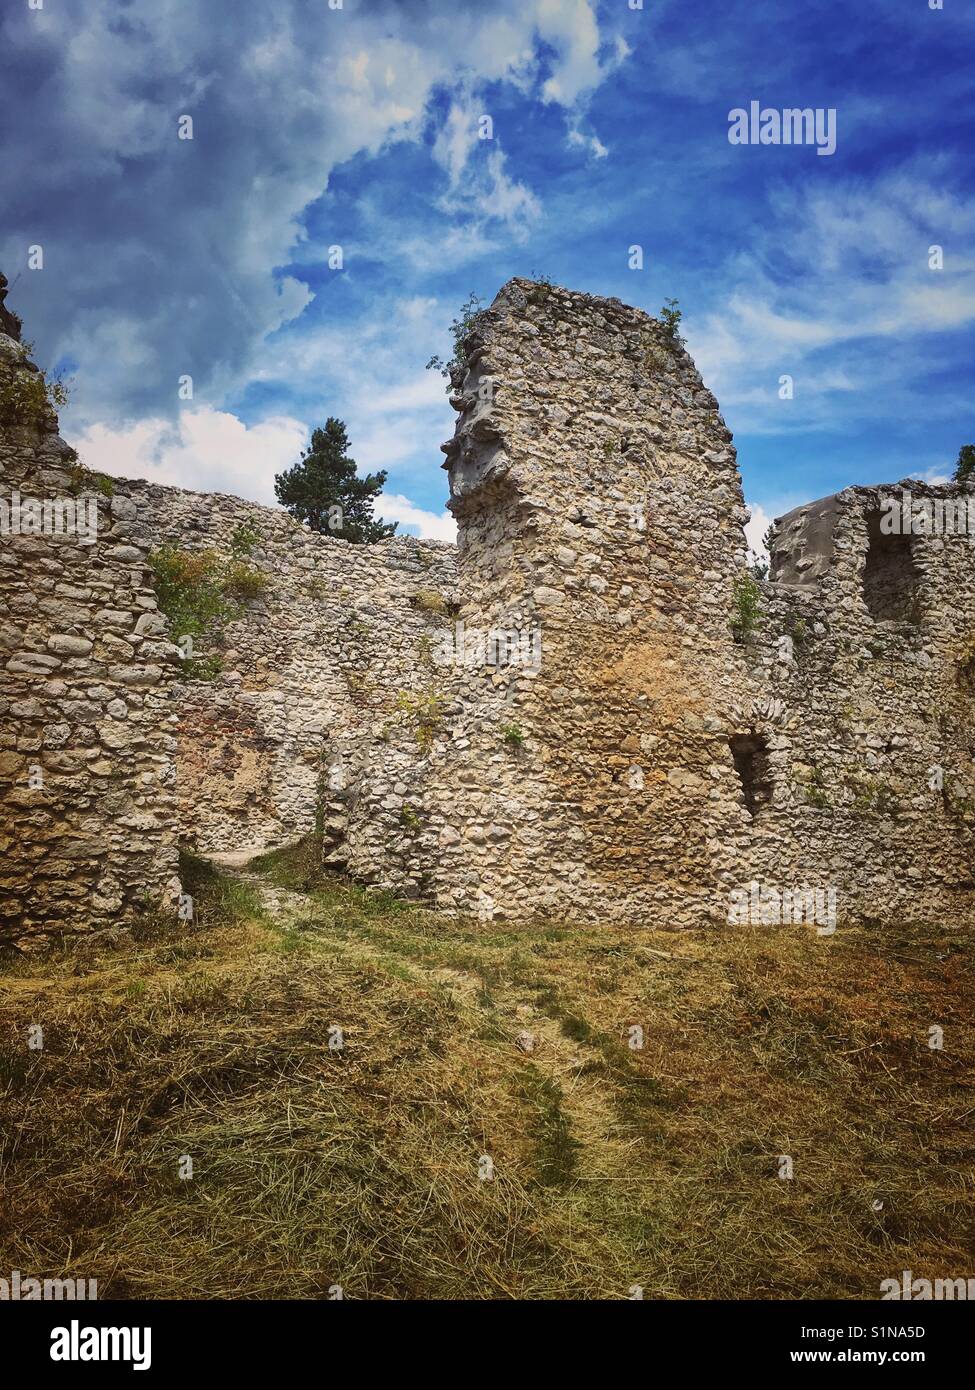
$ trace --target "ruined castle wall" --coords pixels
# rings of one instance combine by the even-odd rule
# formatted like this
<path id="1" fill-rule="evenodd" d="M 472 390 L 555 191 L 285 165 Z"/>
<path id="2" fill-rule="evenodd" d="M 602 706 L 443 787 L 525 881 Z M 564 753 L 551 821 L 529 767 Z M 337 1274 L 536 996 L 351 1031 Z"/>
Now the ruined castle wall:
<path id="1" fill-rule="evenodd" d="M 457 384 L 458 431 L 447 448 L 453 511 L 459 520 L 459 598 L 466 631 L 506 629 L 542 638 L 538 668 L 481 666 L 437 673 L 448 717 L 427 755 L 418 854 L 439 905 L 494 915 L 546 913 L 601 919 L 697 921 L 709 910 L 714 884 L 712 840 L 726 819 L 738 815 L 739 791 L 727 740 L 729 716 L 720 676 L 736 658 L 728 620 L 733 580 L 744 554 L 742 496 L 729 434 L 689 357 L 658 321 L 621 303 L 514 281 L 501 292 L 468 344 L 470 368 Z"/>
<path id="2" fill-rule="evenodd" d="M 200 852 L 255 852 L 292 841 L 317 828 L 323 788 L 344 795 L 346 778 L 342 752 L 367 730 L 379 737 L 387 722 L 401 717 L 398 707 L 423 678 L 423 656 L 453 600 L 456 571 L 453 546 L 403 537 L 372 545 L 356 545 L 304 529 L 282 511 L 223 495 L 202 494 L 138 482 L 116 481 L 116 488 L 135 508 L 140 533 L 152 546 L 172 545 L 184 551 L 209 551 L 227 562 L 236 530 L 243 526 L 260 537 L 246 556 L 246 565 L 266 577 L 262 594 L 242 603 L 217 642 L 194 646 L 194 657 L 219 657 L 221 669 L 213 681 L 177 679 L 169 694 L 178 719 L 177 796 L 182 840 Z M 334 822 L 332 838 L 344 838 L 344 825 Z M 332 818 L 343 814 L 340 796 Z"/>
<path id="3" fill-rule="evenodd" d="M 177 844 L 204 852 L 256 852 L 322 828 L 343 863 L 355 769 L 344 760 L 367 739 L 395 764 L 382 733 L 388 724 L 415 727 L 413 691 L 424 684 L 434 637 L 449 621 L 456 580 L 455 547 L 403 537 L 367 547 L 306 531 L 279 509 L 135 481 L 112 479 L 103 494 L 79 469 L 72 450 L 59 436 L 53 410 L 34 426 L 6 425 L 2 434 L 2 495 L 69 498 L 81 486 L 99 512 L 98 543 L 81 546 L 75 536 L 4 536 L 0 551 L 4 659 L 0 755 L 5 861 L 2 938 L 22 945 L 66 933 L 125 925 L 146 905 L 174 911 L 179 890 Z M 158 610 L 148 559 L 163 544 L 229 559 L 232 539 L 242 525 L 258 534 L 245 564 L 266 577 L 261 596 L 241 603 L 216 642 L 194 644 L 194 658 L 219 658 L 215 680 L 190 680 L 176 643 L 180 637 Z M 385 877 L 406 891 L 414 883 L 409 805 L 396 778 L 373 808 L 367 791 L 357 870 L 365 881 Z M 3 360 L 27 372 L 20 344 L 0 336 Z"/>
<path id="4" fill-rule="evenodd" d="M 973 913 L 975 586 L 968 534 L 884 539 L 877 520 L 883 489 L 852 488 L 781 519 L 755 626 L 741 628 L 745 513 L 731 436 L 683 346 L 660 322 L 617 301 L 512 280 L 478 322 L 453 383 L 458 429 L 445 448 L 458 547 L 402 537 L 366 547 L 306 531 L 277 508 L 118 479 L 110 498 L 100 494 L 97 544 L 81 546 L 76 536 L 14 535 L 0 543 L 3 659 L 0 756 L 5 862 L 0 939 L 19 942 L 125 923 L 143 903 L 170 906 L 178 892 L 177 840 L 204 852 L 252 853 L 321 829 L 326 862 L 362 881 L 457 912 L 678 926 L 728 922 L 732 896 L 744 888 L 833 890 L 838 920 L 964 922 Z M 147 558 L 163 544 L 228 560 L 241 526 L 256 534 L 245 563 L 264 577 L 260 595 L 240 604 L 203 658 L 220 658 L 215 680 L 191 681 L 155 599 Z M 47 409 L 31 424 L 5 422 L 0 433 L 3 496 L 71 497 L 84 482 Z M 19 343 L 0 334 L 0 386 L 27 370 Z M 911 484 L 920 497 L 958 494 Z"/>
<path id="5" fill-rule="evenodd" d="M 4 867 L 0 879 L 0 944 L 28 945 L 41 939 L 118 926 L 144 905 L 173 907 L 178 888 L 174 790 L 175 714 L 163 688 L 174 650 L 164 637 L 146 566 L 146 543 L 133 534 L 131 509 L 123 498 L 110 500 L 96 491 L 81 498 L 72 449 L 59 437 L 55 411 L 45 406 L 27 417 L 14 403 L 25 387 L 40 380 L 15 338 L 0 333 L 0 500 L 9 508 L 13 499 L 59 502 L 60 532 L 44 535 L 43 513 L 36 531 L 29 504 L 9 533 L 0 537 L 0 848 Z M 97 541 L 84 545 L 74 529 L 75 505 L 84 505 L 86 522 L 97 511 Z"/>
<path id="6" fill-rule="evenodd" d="M 465 632 L 511 630 L 542 649 L 538 665 L 439 665 L 429 676 L 443 715 L 422 751 L 400 726 L 383 743 L 360 739 L 348 827 L 348 866 L 378 882 L 427 895 L 443 907 L 486 915 L 548 914 L 575 919 L 727 924 L 735 895 L 756 883 L 774 894 L 819 889 L 837 920 L 961 922 L 972 915 L 973 746 L 969 734 L 975 686 L 972 551 L 967 537 L 917 539 L 906 586 L 897 554 L 871 548 L 879 500 L 878 490 L 855 488 L 783 519 L 776 544 L 776 579 L 761 585 L 758 625 L 742 632 L 738 587 L 745 578 L 744 511 L 731 438 L 688 357 L 655 320 L 617 303 L 523 282 L 506 286 L 468 343 L 468 366 L 455 380 L 458 430 L 445 448 L 459 533 L 458 599 Z M 406 790 L 412 816 L 410 855 L 383 862 L 384 805 L 396 786 Z"/>
<path id="7" fill-rule="evenodd" d="M 909 543 L 909 560 L 898 546 L 870 561 L 883 499 L 910 489 L 916 498 L 958 497 L 959 491 L 908 483 L 892 488 L 855 488 L 798 510 L 779 521 L 773 543 L 773 581 L 763 585 L 762 626 L 745 646 L 752 692 L 751 727 L 767 739 L 772 801 L 745 815 L 726 857 L 727 881 L 834 888 L 839 920 L 914 921 L 945 925 L 971 920 L 975 901 L 975 770 L 972 716 L 975 703 L 975 584 L 971 542 L 966 534 L 918 535 Z M 871 611 L 871 605 L 904 616 L 884 617 Z"/>

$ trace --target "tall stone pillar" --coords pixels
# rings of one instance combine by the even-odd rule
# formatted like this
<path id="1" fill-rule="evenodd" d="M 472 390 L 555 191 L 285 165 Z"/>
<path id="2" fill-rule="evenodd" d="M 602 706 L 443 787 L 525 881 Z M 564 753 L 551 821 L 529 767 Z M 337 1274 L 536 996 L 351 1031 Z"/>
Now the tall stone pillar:
<path id="1" fill-rule="evenodd" d="M 731 629 L 733 582 L 744 560 L 744 505 L 730 433 L 681 342 L 659 321 L 620 302 L 515 279 L 503 288 L 468 340 L 466 370 L 454 374 L 457 433 L 444 447 L 459 535 L 459 587 L 465 636 L 494 629 L 519 635 L 522 652 L 542 647 L 536 670 L 516 660 L 496 667 L 474 665 L 456 683 L 462 745 L 444 767 L 467 874 L 453 874 L 448 856 L 441 895 L 469 908 L 486 899 L 491 913 L 552 912 L 564 916 L 640 921 L 649 912 L 678 926 L 712 915 L 721 823 L 740 814 L 740 795 L 730 750 L 738 659 Z"/>

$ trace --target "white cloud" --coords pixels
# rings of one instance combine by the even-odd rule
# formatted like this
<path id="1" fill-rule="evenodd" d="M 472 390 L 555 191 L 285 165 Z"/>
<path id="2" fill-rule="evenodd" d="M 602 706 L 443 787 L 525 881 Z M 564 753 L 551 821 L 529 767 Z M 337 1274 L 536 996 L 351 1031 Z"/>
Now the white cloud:
<path id="1" fill-rule="evenodd" d="M 907 415 L 918 409 L 911 387 L 930 367 L 923 345 L 925 335 L 959 329 L 975 321 L 975 261 L 966 250 L 975 234 L 975 199 L 955 198 L 920 172 L 908 169 L 870 181 L 830 181 L 829 187 L 780 188 L 771 198 L 767 216 L 754 218 L 750 250 L 734 255 L 724 271 L 734 286 L 699 323 L 688 323 L 689 346 L 702 373 L 725 407 L 734 410 L 736 428 L 754 433 L 813 427 L 836 428 L 836 410 L 874 412 L 879 395 L 890 396 Z M 944 270 L 929 269 L 928 247 L 946 245 Z M 794 378 L 794 399 L 783 401 L 777 393 L 782 374 Z"/>
<path id="2" fill-rule="evenodd" d="M 415 271 L 426 273 L 434 270 L 443 274 L 498 249 L 499 243 L 480 223 L 466 222 L 464 224 L 444 227 L 439 224 L 425 234 L 406 237 L 390 246 L 390 259 L 405 259 Z"/>
<path id="3" fill-rule="evenodd" d="M 910 478 L 914 478 L 933 486 L 948 485 L 953 479 L 954 468 L 946 469 L 944 461 L 927 466 L 916 466 L 904 475 Z"/>
<path id="4" fill-rule="evenodd" d="M 485 161 L 487 176 L 474 191 L 474 204 L 481 217 L 487 220 L 494 218 L 502 220 L 518 239 L 525 239 L 531 227 L 538 219 L 541 213 L 541 206 L 538 200 L 527 186 L 510 178 L 506 171 L 506 156 L 502 149 L 493 149 Z"/>
<path id="5" fill-rule="evenodd" d="M 586 0 L 539 0 L 537 7 L 538 28 L 545 41 L 556 50 L 557 61 L 542 90 L 543 99 L 567 107 L 573 106 L 583 94 L 597 86 L 604 74 L 599 61 L 599 28 L 594 10 Z"/>
<path id="6" fill-rule="evenodd" d="M 455 189 L 460 182 L 469 159 L 479 141 L 479 120 L 484 113 L 480 105 L 476 102 L 470 89 L 466 88 L 452 101 L 432 147 L 432 156 L 447 172 L 451 189 Z"/>
<path id="7" fill-rule="evenodd" d="M 476 90 L 465 82 L 453 100 L 432 146 L 433 157 L 448 174 L 448 191 L 439 199 L 439 207 L 450 213 L 466 213 L 472 218 L 475 235 L 481 238 L 483 225 L 500 220 L 517 239 L 524 239 L 530 225 L 540 217 L 541 208 L 537 198 L 526 185 L 512 179 L 506 169 L 507 160 L 498 134 L 492 131 L 490 138 L 481 138 L 480 123 L 483 117 L 490 116 Z"/>
<path id="8" fill-rule="evenodd" d="M 114 428 L 92 425 L 76 442 L 80 457 L 88 468 L 116 476 L 197 491 L 224 492 L 267 505 L 277 505 L 273 488 L 274 475 L 296 462 L 308 436 L 303 424 L 287 417 L 272 418 L 249 427 L 231 413 L 202 407 L 182 413 L 175 427 L 157 418 Z M 424 538 L 456 542 L 456 523 L 448 513 L 436 513 L 419 506 L 400 493 L 382 493 L 377 501 L 376 512 L 383 520 L 395 522 Z"/>
<path id="9" fill-rule="evenodd" d="M 432 147 L 433 156 L 448 174 L 449 190 L 441 205 L 450 211 L 465 206 L 483 220 L 500 219 L 521 240 L 542 212 L 536 196 L 527 186 L 511 179 L 505 168 L 506 159 L 498 131 L 493 132 L 491 152 L 478 164 L 475 153 L 483 142 L 479 134 L 479 121 L 492 113 L 484 108 L 483 83 L 503 77 L 524 92 L 532 90 L 542 67 L 533 43 L 535 34 L 555 54 L 539 92 L 542 102 L 563 106 L 567 116 L 567 143 L 587 149 L 594 158 L 604 158 L 609 150 L 597 135 L 582 129 L 588 97 L 608 75 L 631 55 L 631 49 L 619 35 L 602 62 L 600 58 L 600 32 L 595 5 L 589 0 L 538 0 L 523 4 L 519 18 L 532 27 L 520 33 L 508 18 L 481 33 L 475 72 L 467 72 L 455 92 Z"/>
<path id="10" fill-rule="evenodd" d="M 229 412 L 203 407 L 181 412 L 175 425 L 163 419 L 149 419 L 115 428 L 96 423 L 78 437 L 75 443 L 82 461 L 89 468 L 118 476 L 200 491 L 224 492 L 274 506 L 274 475 L 295 462 L 307 440 L 307 430 L 301 422 L 288 417 L 273 417 L 250 427 Z"/>
<path id="11" fill-rule="evenodd" d="M 586 148 L 594 158 L 605 158 L 609 152 L 608 147 L 604 145 L 598 136 L 588 134 L 581 130 L 577 123 L 570 123 L 567 138 L 569 145 Z"/>
<path id="12" fill-rule="evenodd" d="M 419 538 L 456 542 L 456 523 L 449 513 L 437 514 L 417 506 L 406 497 L 399 494 L 384 494 L 378 500 L 376 510 L 384 521 L 399 523 L 401 531 L 404 526 L 416 527 Z"/>
<path id="13" fill-rule="evenodd" d="M 431 298 L 413 296 L 383 305 L 382 316 L 358 323 L 353 331 L 345 324 L 277 338 L 265 348 L 257 378 L 265 389 L 277 388 L 288 393 L 300 382 L 302 414 L 310 427 L 331 414 L 339 415 L 348 426 L 352 454 L 362 470 L 391 469 L 397 485 L 411 489 L 418 481 L 443 494 L 447 491 L 438 444 L 453 431 L 455 416 L 447 401 L 444 380 L 436 370 L 425 370 L 425 360 L 436 347 L 448 354 L 446 325 L 455 307 Z"/>
<path id="14" fill-rule="evenodd" d="M 214 405 L 243 384 L 273 329 L 301 314 L 310 297 L 307 286 L 273 275 L 299 244 L 308 261 L 320 259 L 321 248 L 307 243 L 302 214 L 326 192 L 336 166 L 427 134 L 432 97 L 446 91 L 452 100 L 433 152 L 446 171 L 452 222 L 428 249 L 416 238 L 419 259 L 457 265 L 502 234 L 524 239 L 541 214 L 535 192 L 510 174 L 500 142 L 474 155 L 470 123 L 488 83 L 506 82 L 560 104 L 572 121 L 622 50 L 601 66 L 596 0 L 494 0 L 490 6 L 372 4 L 340 11 L 292 0 L 253 9 L 218 0 L 188 9 L 180 0 L 129 0 L 122 23 L 115 0 L 88 0 L 83 13 L 67 8 L 53 27 L 43 16 L 23 13 L 4 31 L 12 64 L 43 54 L 57 80 L 58 102 L 38 114 L 28 101 L 10 101 L 9 156 L 0 170 L 0 197 L 7 235 L 0 243 L 5 268 L 16 270 L 35 235 L 37 198 L 50 210 L 48 238 L 58 251 L 57 275 L 30 277 L 31 299 L 16 303 L 47 362 L 68 354 L 77 362 L 78 389 L 70 418 L 80 422 L 162 415 L 172 403 L 174 378 L 189 372 Z M 182 112 L 194 115 L 194 140 L 176 140 L 176 120 Z M 601 151 L 597 137 L 586 136 L 595 155 Z"/>
<path id="15" fill-rule="evenodd" d="M 363 402 L 360 408 L 369 413 L 387 414 L 391 412 L 416 410 L 433 406 L 442 408 L 445 394 L 443 377 L 432 370 L 423 370 L 391 385 L 378 397 L 371 397 Z"/>

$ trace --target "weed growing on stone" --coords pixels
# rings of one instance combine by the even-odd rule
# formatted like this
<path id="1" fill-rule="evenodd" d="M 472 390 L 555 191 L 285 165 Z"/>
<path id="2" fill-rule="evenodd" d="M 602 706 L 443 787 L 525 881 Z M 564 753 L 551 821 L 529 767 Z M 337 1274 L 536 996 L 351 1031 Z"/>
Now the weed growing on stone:
<path id="1" fill-rule="evenodd" d="M 535 273 L 532 278 L 535 282 L 528 292 L 526 297 L 529 303 L 539 307 L 544 306 L 554 288 L 553 280 L 548 275 Z"/>
<path id="2" fill-rule="evenodd" d="M 226 625 L 239 614 L 241 604 L 263 596 L 269 587 L 268 576 L 239 558 L 241 543 L 238 538 L 237 554 L 226 560 L 212 549 L 184 550 L 167 542 L 149 554 L 149 564 L 160 610 L 168 620 L 172 639 L 185 647 L 186 655 L 182 665 L 183 679 L 212 681 L 222 669 L 222 657 L 214 648 L 220 645 Z"/>
<path id="3" fill-rule="evenodd" d="M 110 499 L 115 493 L 115 487 L 114 480 L 108 475 L 88 469 L 76 456 L 68 470 L 69 480 L 68 490 L 72 495 L 77 496 L 83 493 L 96 491 Z"/>
<path id="4" fill-rule="evenodd" d="M 668 336 L 676 345 L 681 347 L 685 346 L 685 339 L 679 334 L 679 327 L 683 316 L 677 298 L 668 298 L 660 311 L 659 317 L 664 326 Z"/>
<path id="5" fill-rule="evenodd" d="M 645 371 L 649 374 L 655 371 L 665 373 L 671 364 L 670 354 L 661 347 L 650 333 L 646 333 L 641 336 L 640 345 L 640 360 Z"/>
<path id="6" fill-rule="evenodd" d="M 804 779 L 799 781 L 807 803 L 819 809 L 828 809 L 832 804 L 828 791 L 824 773 L 820 767 L 813 767 Z"/>
<path id="7" fill-rule="evenodd" d="M 975 800 L 960 793 L 952 786 L 946 785 L 944 791 L 944 804 L 948 814 L 970 825 L 975 821 Z"/>
<path id="8" fill-rule="evenodd" d="M 404 716 L 414 732 L 417 742 L 424 751 L 428 751 L 432 745 L 436 732 L 442 721 L 446 703 L 445 699 L 441 694 L 434 692 L 399 691 L 396 698 L 396 709 Z"/>
<path id="9" fill-rule="evenodd" d="M 239 602 L 245 602 L 261 597 L 269 588 L 269 579 L 266 573 L 254 568 L 239 560 L 232 560 L 225 567 L 221 586 L 224 593 Z"/>
<path id="10" fill-rule="evenodd" d="M 219 642 L 224 627 L 234 614 L 222 588 L 220 557 L 212 550 L 185 551 L 166 543 L 149 554 L 149 562 L 159 608 L 168 620 L 172 638 L 178 644 L 188 638 L 187 655 L 183 663 L 183 672 L 186 679 L 212 680 L 222 668 L 220 656 L 208 648 Z M 199 656 L 191 654 L 198 648 L 202 649 Z"/>
<path id="11" fill-rule="evenodd" d="M 735 577 L 732 594 L 733 605 L 732 632 L 736 642 L 745 643 L 748 638 L 761 625 L 761 590 L 754 576 L 747 571 Z"/>
<path id="12" fill-rule="evenodd" d="M 262 538 L 252 518 L 247 521 L 238 523 L 233 532 L 229 544 L 230 553 L 234 560 L 241 560 L 246 558 Z"/>
<path id="13" fill-rule="evenodd" d="M 450 327 L 453 349 L 451 357 L 446 360 L 437 355 L 432 356 L 426 364 L 427 369 L 436 369 L 448 382 L 447 389 L 449 393 L 453 388 L 454 382 L 468 369 L 469 363 L 466 344 L 467 337 L 477 328 L 481 315 L 485 312 L 483 300 L 475 293 L 471 292 L 461 308 L 458 315 L 452 320 Z"/>
<path id="14" fill-rule="evenodd" d="M 806 646 L 810 640 L 810 631 L 805 619 L 800 616 L 794 619 L 789 632 L 795 648 L 800 650 Z"/>
<path id="15" fill-rule="evenodd" d="M 431 589 L 419 589 L 413 595 L 410 601 L 413 607 L 423 612 L 442 614 L 446 611 L 446 603 L 443 597 L 438 591 Z"/>
<path id="16" fill-rule="evenodd" d="M 11 368 L 4 368 L 0 379 L 0 425 L 13 426 L 30 426 L 39 424 L 48 412 L 65 406 L 69 399 L 69 387 L 61 377 L 49 377 L 45 371 L 35 368 L 32 362 L 28 367 L 26 360 Z M 33 357 L 34 343 L 22 343 L 25 360 Z"/>
<path id="17" fill-rule="evenodd" d="M 884 815 L 893 815 L 897 813 L 898 803 L 892 792 L 877 779 L 865 773 L 859 774 L 847 773 L 842 780 L 853 793 L 853 804 L 856 809 Z"/>
<path id="18" fill-rule="evenodd" d="M 346 670 L 345 677 L 347 687 L 352 698 L 359 703 L 367 701 L 373 688 L 373 683 L 365 672 L 354 670 Z"/>

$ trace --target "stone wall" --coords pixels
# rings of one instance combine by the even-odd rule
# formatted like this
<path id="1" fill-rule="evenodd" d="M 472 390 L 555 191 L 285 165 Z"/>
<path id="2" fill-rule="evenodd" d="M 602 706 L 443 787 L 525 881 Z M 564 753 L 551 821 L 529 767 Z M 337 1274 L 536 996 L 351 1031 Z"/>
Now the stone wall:
<path id="1" fill-rule="evenodd" d="M 538 671 L 518 665 L 447 674 L 443 687 L 453 715 L 431 750 L 423 819 L 436 846 L 426 867 L 438 903 L 491 915 L 544 913 L 601 919 L 700 921 L 709 913 L 715 886 L 711 839 L 737 808 L 737 787 L 725 735 L 728 716 L 713 693 L 735 656 L 728 618 L 734 577 L 744 558 L 744 506 L 729 432 L 686 352 L 658 321 L 621 303 L 515 280 L 501 292 L 468 344 L 469 370 L 456 378 L 457 433 L 446 447 L 452 510 L 459 522 L 459 594 L 466 628 L 541 634 Z"/>
<path id="2" fill-rule="evenodd" d="M 0 846 L 4 868 L 0 877 L 0 941 L 22 946 L 43 938 L 114 928 L 144 906 L 173 908 L 178 891 L 176 809 L 174 800 L 176 707 L 167 699 L 165 675 L 175 651 L 165 637 L 146 569 L 146 543 L 133 534 L 132 509 L 124 498 L 111 499 L 83 485 L 70 447 L 59 437 L 55 412 L 45 403 L 39 375 L 11 333 L 0 333 L 0 591 Z M 81 508 L 81 536 L 74 524 Z"/>
<path id="3" fill-rule="evenodd" d="M 396 752 L 361 740 L 344 860 L 355 873 L 400 889 L 418 887 L 441 907 L 490 916 L 548 914 L 577 919 L 727 924 L 735 901 L 758 886 L 762 912 L 789 893 L 818 892 L 828 911 L 821 925 L 857 920 L 959 922 L 973 909 L 973 744 L 967 733 L 975 684 L 975 584 L 968 536 L 922 538 L 913 545 L 906 581 L 896 552 L 877 536 L 881 490 L 857 488 L 800 510 L 779 522 L 772 579 L 755 586 L 760 613 L 752 631 L 742 624 L 746 513 L 729 432 L 687 354 L 658 321 L 620 303 L 515 280 L 504 288 L 467 343 L 468 365 L 453 379 L 459 427 L 445 449 L 458 532 L 458 593 L 465 630 L 541 633 L 542 659 L 536 671 L 517 664 L 431 672 L 442 715 L 424 752 L 410 754 L 408 731 L 395 731 Z M 406 788 L 414 815 L 413 857 L 392 867 L 381 862 L 383 806 L 395 787 Z M 926 490 L 932 498 L 956 496 L 951 488 Z"/>
<path id="4" fill-rule="evenodd" d="M 907 482 L 883 488 L 857 487 L 799 509 L 777 521 L 772 546 L 772 581 L 763 586 L 763 626 L 746 650 L 753 698 L 751 728 L 766 739 L 774 803 L 758 809 L 729 846 L 727 873 L 783 884 L 835 885 L 841 919 L 906 920 L 946 925 L 971 920 L 975 903 L 975 740 L 971 734 L 975 699 L 975 552 L 967 533 L 883 539 L 879 526 L 884 498 L 968 501 L 965 491 Z M 877 572 L 888 600 L 877 609 Z"/>
<path id="5" fill-rule="evenodd" d="M 264 593 L 241 604 L 212 652 L 195 645 L 196 656 L 219 655 L 222 669 L 213 681 L 177 680 L 169 694 L 178 715 L 177 796 L 184 841 L 200 853 L 255 851 L 288 843 L 314 830 L 321 818 L 320 801 L 330 781 L 342 790 L 341 745 L 370 731 L 378 735 L 425 676 L 423 654 L 455 600 L 456 566 L 454 546 L 404 537 L 373 545 L 357 545 L 304 529 L 282 511 L 221 494 L 205 494 L 116 479 L 116 495 L 124 495 L 136 511 L 138 534 L 147 544 L 210 552 L 228 560 L 235 531 L 244 526 L 259 536 L 245 561 L 266 578 Z"/>
<path id="6" fill-rule="evenodd" d="M 968 535 L 887 537 L 878 522 L 885 489 L 851 488 L 777 522 L 771 578 L 756 585 L 746 570 L 743 497 L 730 433 L 681 342 L 659 321 L 621 303 L 516 279 L 503 288 L 466 343 L 467 362 L 451 379 L 458 429 L 444 448 L 458 547 L 401 537 L 368 547 L 305 531 L 277 508 L 117 479 L 94 545 L 24 535 L 3 540 L 5 719 L 0 768 L 7 779 L 7 938 L 17 940 L 126 921 L 141 900 L 173 899 L 176 838 L 202 852 L 255 852 L 321 829 L 326 861 L 360 881 L 483 918 L 531 915 L 682 926 L 727 922 L 737 894 L 812 889 L 834 894 L 836 920 L 962 922 L 973 909 L 975 587 Z M 264 576 L 264 590 L 233 613 L 216 645 L 222 667 L 213 682 L 190 681 L 147 581 L 146 554 L 164 544 L 228 558 L 241 525 L 257 535 L 246 562 Z M 58 496 L 71 486 L 70 454 L 49 411 L 39 424 L 4 431 L 3 485 Z M 5 362 L 25 371 L 19 345 L 0 337 Z M 916 496 L 945 500 L 962 494 L 910 484 Z M 24 781 L 35 761 L 46 779 L 41 793 Z M 759 606 L 753 625 L 742 606 L 750 583 Z"/>

